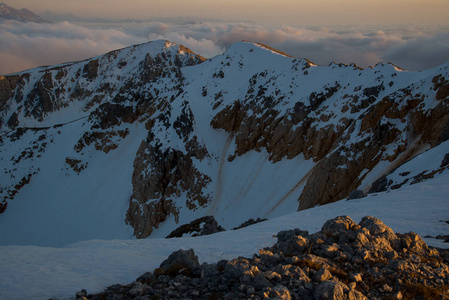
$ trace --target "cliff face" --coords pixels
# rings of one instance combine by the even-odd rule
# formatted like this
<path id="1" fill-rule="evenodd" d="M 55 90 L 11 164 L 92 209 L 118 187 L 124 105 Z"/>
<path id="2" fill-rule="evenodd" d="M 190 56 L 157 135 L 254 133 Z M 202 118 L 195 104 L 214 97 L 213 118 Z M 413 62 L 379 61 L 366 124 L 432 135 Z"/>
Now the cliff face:
<path id="1" fill-rule="evenodd" d="M 4 77 L 0 81 L 1 168 L 9 177 L 0 183 L 1 211 L 5 211 L 8 203 L 14 203 L 22 188 L 35 189 L 33 178 L 49 174 L 44 163 L 60 142 L 67 146 L 61 158 L 51 157 L 69 182 L 82 188 L 83 178 L 95 177 L 94 181 L 107 187 L 120 190 L 120 197 L 111 200 L 109 195 L 100 201 L 121 203 L 122 217 L 132 227 L 135 236 L 143 238 L 153 234 L 165 236 L 177 226 L 206 215 L 214 215 L 222 226 L 232 228 L 250 218 L 277 216 L 297 209 L 304 209 L 346 198 L 353 190 L 369 191 L 374 183 L 423 152 L 439 146 L 449 138 L 449 64 L 423 72 L 406 72 L 391 65 L 379 65 L 365 71 L 355 66 L 335 65 L 319 67 L 304 59 L 295 59 L 258 44 L 244 42 L 235 44 L 223 55 L 207 60 L 185 48 L 166 41 L 158 41 L 112 52 L 86 61 L 39 69 Z M 132 155 L 133 164 L 126 167 L 132 170 L 124 183 L 108 187 L 106 179 L 117 174 L 101 174 L 105 167 L 98 162 L 116 164 L 125 152 Z M 444 172 L 448 166 L 444 164 L 426 172 Z M 98 209 L 99 218 L 103 218 L 104 210 Z"/>

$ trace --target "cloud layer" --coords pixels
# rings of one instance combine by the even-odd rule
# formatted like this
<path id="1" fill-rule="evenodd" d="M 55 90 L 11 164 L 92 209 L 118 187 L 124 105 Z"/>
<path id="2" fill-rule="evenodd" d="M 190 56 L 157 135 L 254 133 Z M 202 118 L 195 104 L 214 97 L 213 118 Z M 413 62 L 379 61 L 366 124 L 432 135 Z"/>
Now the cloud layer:
<path id="1" fill-rule="evenodd" d="M 6 74 L 42 65 L 49 65 L 84 59 L 113 50 L 156 39 L 166 39 L 187 46 L 197 53 L 209 58 L 222 53 L 232 44 L 238 41 L 245 40 L 263 43 L 283 51 L 293 56 L 307 58 L 320 65 L 326 65 L 331 62 L 344 63 L 355 63 L 363 67 L 374 65 L 379 62 L 391 62 L 405 69 L 412 70 L 420 70 L 430 68 L 449 61 L 449 27 L 382 27 L 378 26 L 352 27 L 345 26 L 333 27 L 313 27 L 305 28 L 286 26 L 270 27 L 249 23 L 197 22 L 188 22 L 181 25 L 167 22 L 161 22 L 105 24 L 75 24 L 67 22 L 47 24 L 21 23 L 10 21 L 0 23 L 0 74 Z"/>

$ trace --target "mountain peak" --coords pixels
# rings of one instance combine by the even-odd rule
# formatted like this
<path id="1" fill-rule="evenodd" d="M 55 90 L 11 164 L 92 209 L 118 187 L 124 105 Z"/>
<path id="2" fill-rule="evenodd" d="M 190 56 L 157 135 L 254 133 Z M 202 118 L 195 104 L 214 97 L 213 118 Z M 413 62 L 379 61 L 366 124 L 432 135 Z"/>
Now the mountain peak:
<path id="1" fill-rule="evenodd" d="M 47 23 L 47 21 L 46 21 L 31 11 L 25 8 L 18 10 L 4 3 L 0 3 L 0 18 L 19 21 L 20 22 L 28 22 L 43 23 Z"/>
<path id="2" fill-rule="evenodd" d="M 233 57 L 237 59 L 244 58 L 249 60 L 246 65 L 249 66 L 249 65 L 256 66 L 260 63 L 257 62 L 263 61 L 270 65 L 274 67 L 278 64 L 292 65 L 290 63 L 300 64 L 307 67 L 318 66 L 306 58 L 297 58 L 290 55 L 280 50 L 271 47 L 264 44 L 255 42 L 248 41 L 242 40 L 244 41 L 237 42 L 233 44 L 228 48 L 224 54 L 224 57 Z"/>

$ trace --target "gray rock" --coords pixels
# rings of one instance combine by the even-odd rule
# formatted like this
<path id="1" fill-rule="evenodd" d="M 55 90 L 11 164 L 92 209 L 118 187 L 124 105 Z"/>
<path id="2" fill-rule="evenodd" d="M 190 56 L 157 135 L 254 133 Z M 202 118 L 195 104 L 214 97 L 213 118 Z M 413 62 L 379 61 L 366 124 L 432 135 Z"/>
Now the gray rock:
<path id="1" fill-rule="evenodd" d="M 303 283 L 306 283 L 311 281 L 310 279 L 304 271 L 300 267 L 293 265 L 280 265 L 275 268 L 275 271 L 284 277 L 291 278 L 299 281 Z"/>
<path id="2" fill-rule="evenodd" d="M 366 297 L 360 292 L 354 289 L 351 289 L 348 294 L 348 300 L 367 300 L 368 298 Z"/>
<path id="3" fill-rule="evenodd" d="M 449 166 L 449 153 L 445 154 L 445 155 L 441 163 L 440 167 L 442 168 L 447 166 L 448 164 Z"/>
<path id="4" fill-rule="evenodd" d="M 282 243 L 287 241 L 288 240 L 297 236 L 301 236 L 306 237 L 308 236 L 308 231 L 304 231 L 298 228 L 296 228 L 292 230 L 287 230 L 278 232 L 276 236 L 278 240 L 278 243 Z"/>
<path id="5" fill-rule="evenodd" d="M 371 235 L 378 235 L 384 233 L 386 233 L 394 235 L 394 233 L 392 229 L 385 225 L 382 221 L 377 218 L 370 216 L 364 216 L 359 224 L 359 225 L 363 227 L 368 229 Z"/>
<path id="6" fill-rule="evenodd" d="M 322 227 L 321 231 L 328 236 L 336 236 L 340 234 L 344 233 L 349 230 L 357 230 L 359 227 L 350 217 L 346 216 L 340 216 L 333 219 L 327 221 Z"/>
<path id="7" fill-rule="evenodd" d="M 325 268 L 323 268 L 316 272 L 314 276 L 314 281 L 319 282 L 321 282 L 329 280 L 332 278 L 332 274 Z"/>
<path id="8" fill-rule="evenodd" d="M 359 199 L 367 196 L 365 194 L 363 191 L 359 190 L 355 190 L 351 192 L 348 197 L 347 200 Z"/>
<path id="9" fill-rule="evenodd" d="M 276 285 L 270 292 L 270 297 L 277 299 L 288 300 L 292 299 L 291 293 L 288 288 L 282 285 Z"/>
<path id="10" fill-rule="evenodd" d="M 151 272 L 146 272 L 146 273 L 142 275 L 138 278 L 137 277 L 136 281 L 147 284 L 150 284 L 156 280 L 156 279 L 155 275 Z"/>
<path id="11" fill-rule="evenodd" d="M 201 278 L 205 279 L 209 279 L 213 277 L 221 275 L 218 269 L 216 264 L 210 264 L 204 263 L 201 267 Z"/>
<path id="12" fill-rule="evenodd" d="M 201 274 L 200 266 L 198 258 L 195 254 L 193 248 L 188 250 L 179 250 L 171 254 L 167 259 L 162 262 L 159 268 L 154 271 L 155 275 L 164 275 L 175 276 L 181 273 L 188 275 L 200 276 Z"/>
<path id="13" fill-rule="evenodd" d="M 84 299 L 87 295 L 87 291 L 84 289 L 82 289 L 82 290 L 76 293 L 76 299 Z"/>
<path id="14" fill-rule="evenodd" d="M 132 288 L 130 289 L 129 294 L 133 297 L 135 297 L 143 295 L 146 291 L 147 287 L 140 282 L 136 282 Z"/>
<path id="15" fill-rule="evenodd" d="M 285 256 L 289 257 L 290 256 L 295 256 L 304 253 L 308 249 L 309 245 L 309 243 L 307 239 L 301 236 L 291 236 L 287 241 L 282 244 L 281 249 L 281 250 Z"/>
<path id="16" fill-rule="evenodd" d="M 166 238 L 181 237 L 186 234 L 190 234 L 193 236 L 200 236 L 213 234 L 218 232 L 225 231 L 225 229 L 219 225 L 213 216 L 207 216 L 196 219 L 188 224 L 183 225 L 179 227 L 170 233 Z"/>
<path id="17" fill-rule="evenodd" d="M 317 287 L 314 294 L 314 298 L 317 300 L 330 300 L 328 299 L 337 300 L 342 300 L 346 299 L 345 290 L 348 290 L 348 287 L 342 283 L 337 281 L 325 281 L 321 283 L 317 286 Z"/>
<path id="18" fill-rule="evenodd" d="M 359 273 L 354 273 L 350 275 L 350 277 L 351 281 L 356 282 L 361 282 L 362 280 L 362 275 Z"/>
<path id="19" fill-rule="evenodd" d="M 255 220 L 252 218 L 249 219 L 240 225 L 232 229 L 232 230 L 236 230 L 253 225 L 267 220 L 269 219 L 263 218 L 263 219 L 259 217 Z"/>
<path id="20" fill-rule="evenodd" d="M 368 190 L 368 194 L 382 192 L 387 190 L 387 185 L 388 187 L 389 182 L 386 176 L 382 176 L 373 183 L 369 191 Z"/>
<path id="21" fill-rule="evenodd" d="M 252 266 L 250 261 L 248 259 L 240 258 L 238 259 L 234 259 L 225 263 L 225 265 L 223 273 L 223 277 L 228 279 L 237 281 L 241 278 L 242 278 L 246 275 L 247 277 L 252 278 L 256 276 L 259 272 L 259 270 L 256 266 Z"/>

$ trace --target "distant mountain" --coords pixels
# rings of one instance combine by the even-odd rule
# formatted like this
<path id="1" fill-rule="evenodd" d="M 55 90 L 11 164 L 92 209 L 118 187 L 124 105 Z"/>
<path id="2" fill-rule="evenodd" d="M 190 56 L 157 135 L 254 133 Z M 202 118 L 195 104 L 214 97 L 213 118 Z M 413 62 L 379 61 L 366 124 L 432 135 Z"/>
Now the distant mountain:
<path id="1" fill-rule="evenodd" d="M 348 198 L 362 197 L 367 194 L 397 189 L 432 178 L 449 169 L 449 159 L 445 141 L 449 141 L 449 63 L 423 72 L 407 72 L 387 63 L 363 70 L 354 65 L 332 64 L 328 66 L 318 66 L 305 59 L 297 59 L 261 44 L 246 42 L 236 43 L 223 54 L 207 60 L 186 48 L 167 41 L 156 41 L 119 50 L 84 61 L 34 69 L 0 78 L 0 228 L 19 228 L 22 234 L 8 238 L 9 230 L 0 231 L 0 242 L 15 243 L 23 237 L 28 244 L 50 244 L 57 237 L 59 245 L 81 240 L 100 238 L 125 238 L 132 234 L 139 238 L 166 236 L 181 225 L 210 214 L 226 229 L 234 228 L 251 218 L 271 218 Z"/>
<path id="2" fill-rule="evenodd" d="M 106 24 L 113 23 L 113 24 L 120 23 L 126 23 L 128 22 L 133 23 L 156 22 L 160 22 L 176 24 L 192 24 L 204 22 L 225 22 L 224 20 L 212 18 L 185 17 L 153 17 L 146 19 L 134 19 L 130 18 L 124 19 L 116 19 L 96 18 L 82 17 L 69 13 L 58 13 L 48 10 L 44 12 L 39 14 L 39 16 L 46 20 L 53 22 L 61 22 L 63 21 L 85 23 L 102 23 Z M 250 21 L 241 21 L 244 22 L 252 22 Z"/>
<path id="3" fill-rule="evenodd" d="M 62 14 L 50 11 L 46 11 L 40 14 L 41 17 L 46 20 L 53 22 L 61 22 L 65 21 L 77 23 L 76 22 L 82 23 L 84 22 L 95 23 L 106 23 L 104 24 L 113 23 L 136 22 L 142 22 L 141 20 L 133 19 L 115 19 L 93 18 L 88 18 L 82 17 L 69 13 Z"/>
<path id="4" fill-rule="evenodd" d="M 53 22 L 60 22 L 64 21 L 75 22 L 81 22 L 86 21 L 85 19 L 70 13 L 62 14 L 61 14 L 46 10 L 45 12 L 39 14 L 39 16 L 46 20 Z"/>
<path id="5" fill-rule="evenodd" d="M 23 22 L 48 23 L 47 22 L 47 21 L 43 19 L 29 10 L 24 8 L 18 10 L 12 7 L 11 7 L 4 3 L 0 3 L 0 19 L 8 19 Z"/>

